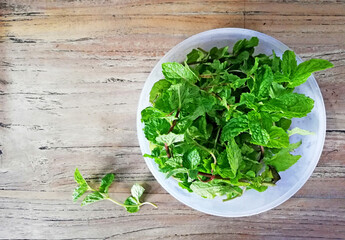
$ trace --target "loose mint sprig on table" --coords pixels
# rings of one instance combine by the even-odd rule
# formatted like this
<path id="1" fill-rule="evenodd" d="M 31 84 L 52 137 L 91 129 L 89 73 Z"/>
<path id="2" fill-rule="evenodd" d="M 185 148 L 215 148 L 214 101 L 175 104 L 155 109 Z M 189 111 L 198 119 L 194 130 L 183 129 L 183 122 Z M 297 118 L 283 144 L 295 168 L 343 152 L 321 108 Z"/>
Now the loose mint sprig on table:
<path id="1" fill-rule="evenodd" d="M 73 201 L 75 202 L 83 195 L 87 192 L 92 192 L 87 195 L 84 199 L 81 204 L 83 206 L 96 202 L 103 200 L 107 200 L 112 202 L 115 204 L 125 208 L 128 212 L 133 213 L 138 212 L 142 205 L 150 205 L 156 208 L 158 207 L 155 204 L 150 202 L 141 202 L 140 199 L 143 194 L 145 190 L 142 186 L 138 184 L 134 184 L 131 189 L 131 195 L 122 203 L 109 197 L 108 190 L 115 178 L 114 174 L 106 174 L 102 179 L 101 184 L 98 190 L 93 189 L 86 181 L 82 176 L 77 167 L 74 174 L 75 181 L 80 185 L 74 189 L 73 196 Z"/>

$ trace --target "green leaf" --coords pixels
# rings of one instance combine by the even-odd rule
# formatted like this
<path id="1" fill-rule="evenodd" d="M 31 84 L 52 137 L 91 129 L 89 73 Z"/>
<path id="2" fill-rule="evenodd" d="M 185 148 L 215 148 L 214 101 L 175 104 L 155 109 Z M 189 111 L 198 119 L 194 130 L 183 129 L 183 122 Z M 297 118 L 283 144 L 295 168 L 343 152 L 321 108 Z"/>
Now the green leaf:
<path id="1" fill-rule="evenodd" d="M 240 102 L 241 104 L 245 104 L 249 109 L 257 110 L 258 108 L 257 104 L 256 103 L 257 101 L 255 95 L 252 93 L 242 93 L 240 98 Z"/>
<path id="2" fill-rule="evenodd" d="M 247 49 L 252 48 L 258 45 L 259 41 L 257 37 L 253 37 L 249 40 L 245 39 L 237 41 L 235 44 L 233 48 L 233 54 L 236 55 L 241 51 L 245 49 Z"/>
<path id="3" fill-rule="evenodd" d="M 289 146 L 289 137 L 285 130 L 279 127 L 273 126 L 272 126 L 269 132 L 270 139 L 266 146 L 272 148 L 285 148 Z"/>
<path id="4" fill-rule="evenodd" d="M 162 64 L 163 74 L 167 80 L 174 83 L 182 79 L 191 83 L 194 83 L 199 80 L 198 76 L 196 76 L 194 72 L 187 66 L 182 66 L 184 65 L 174 62 L 170 62 L 172 63 L 164 63 Z"/>
<path id="5" fill-rule="evenodd" d="M 298 65 L 297 69 L 293 75 L 292 76 L 291 81 L 288 87 L 295 87 L 300 85 L 304 83 L 310 77 L 313 72 L 324 70 L 330 68 L 334 66 L 333 64 L 326 60 L 320 59 L 311 59 L 309 60 L 304 62 Z"/>
<path id="6" fill-rule="evenodd" d="M 72 194 L 73 200 L 74 202 L 82 196 L 88 189 L 88 185 L 84 184 L 81 185 L 74 189 L 73 196 Z"/>
<path id="7" fill-rule="evenodd" d="M 256 92 L 255 90 L 256 95 L 259 99 L 267 97 L 269 95 L 269 91 L 273 80 L 273 75 L 272 71 L 270 67 L 266 65 L 262 66 L 257 72 L 255 82 L 256 80 Z"/>
<path id="8" fill-rule="evenodd" d="M 288 132 L 288 136 L 291 136 L 295 134 L 304 135 L 314 135 L 314 133 L 307 130 L 301 129 L 297 127 L 296 127 L 291 130 L 286 131 Z"/>
<path id="9" fill-rule="evenodd" d="M 188 110 L 190 113 L 192 108 L 193 110 L 198 107 L 196 106 L 195 105 L 195 101 L 200 98 L 200 96 L 199 89 L 195 86 L 193 86 L 187 83 L 178 83 L 180 84 L 175 84 L 170 87 L 167 92 L 170 94 L 169 101 L 170 105 L 172 109 Z"/>
<path id="10" fill-rule="evenodd" d="M 153 118 L 145 122 L 144 132 L 145 136 L 148 140 L 152 142 L 156 142 L 156 138 L 160 135 L 167 134 L 170 128 L 170 124 L 167 120 L 158 118 Z"/>
<path id="11" fill-rule="evenodd" d="M 161 80 L 160 80 L 154 84 L 150 92 L 150 96 L 149 101 L 153 104 L 159 96 L 161 96 L 163 92 L 167 90 L 170 86 L 172 84 L 168 81 L 164 79 L 163 79 Z"/>
<path id="12" fill-rule="evenodd" d="M 194 149 L 187 154 L 187 159 L 186 157 L 187 163 L 186 161 L 187 166 L 189 169 L 193 169 L 197 168 L 197 167 L 199 164 L 201 160 L 200 154 L 199 153 L 197 149 Z"/>
<path id="13" fill-rule="evenodd" d="M 245 84 L 249 78 L 240 78 L 236 80 L 236 82 L 235 80 L 231 86 L 234 90 L 235 90 L 244 86 L 245 86 Z"/>
<path id="14" fill-rule="evenodd" d="M 87 182 L 85 180 L 82 176 L 79 170 L 78 169 L 77 167 L 75 170 L 74 177 L 75 181 L 80 185 L 84 185 L 88 186 Z"/>
<path id="15" fill-rule="evenodd" d="M 226 145 L 226 150 L 227 156 L 232 173 L 236 176 L 237 171 L 242 159 L 241 151 L 234 139 L 230 139 L 232 140 L 229 140 L 227 147 Z"/>
<path id="16" fill-rule="evenodd" d="M 190 188 L 191 182 L 179 182 L 178 184 L 182 189 L 186 189 L 188 192 L 192 192 L 192 190 Z"/>
<path id="17" fill-rule="evenodd" d="M 248 130 L 249 126 L 248 125 L 248 118 L 247 116 L 242 114 L 237 117 L 235 117 L 231 118 L 229 122 L 226 124 L 222 130 L 221 137 L 221 141 L 227 141 L 232 139 L 241 133 L 247 130 Z"/>
<path id="18" fill-rule="evenodd" d="M 250 177 L 251 178 L 257 177 L 256 176 L 256 175 L 254 171 L 250 170 L 251 171 L 246 172 L 246 176 Z"/>
<path id="19" fill-rule="evenodd" d="M 173 144 L 174 143 L 180 142 L 184 141 L 184 134 L 177 134 L 170 132 L 170 133 L 156 137 L 156 141 L 163 144 L 165 143 L 169 146 Z"/>
<path id="20" fill-rule="evenodd" d="M 272 71 L 275 72 L 280 72 L 281 66 L 282 61 L 281 60 L 279 57 L 277 57 L 274 50 L 272 50 L 273 55 L 272 64 Z"/>
<path id="21" fill-rule="evenodd" d="M 290 82 L 290 80 L 289 76 L 287 76 L 283 74 L 280 72 L 275 72 L 274 75 L 274 82 L 279 83 Z"/>
<path id="22" fill-rule="evenodd" d="M 205 198 L 213 199 L 213 198 L 217 196 L 221 196 L 232 190 L 231 186 L 225 184 L 217 183 L 213 182 L 215 181 L 207 182 L 196 181 L 192 183 L 190 187 L 193 192 Z"/>
<path id="23" fill-rule="evenodd" d="M 247 73 L 248 76 L 251 75 L 257 71 L 259 64 L 260 59 L 257 57 L 255 57 L 255 61 L 253 66 Z"/>
<path id="24" fill-rule="evenodd" d="M 177 109 L 173 109 L 170 105 L 170 102 L 169 102 L 171 95 L 169 91 L 168 92 L 169 88 L 167 91 L 162 92 L 162 94 L 158 96 L 156 100 L 154 101 L 153 106 L 158 109 L 164 112 L 170 112 L 175 110 Z"/>
<path id="25" fill-rule="evenodd" d="M 166 114 L 160 110 L 156 108 L 152 107 L 147 107 L 141 111 L 141 120 L 142 122 L 146 122 L 153 118 L 160 118 L 165 116 Z"/>
<path id="26" fill-rule="evenodd" d="M 291 119 L 281 118 L 277 123 L 276 121 L 276 126 L 280 127 L 284 129 L 286 131 L 288 130 L 292 122 Z"/>
<path id="27" fill-rule="evenodd" d="M 286 170 L 294 164 L 300 159 L 301 155 L 291 155 L 290 152 L 295 149 L 299 147 L 301 145 L 301 141 L 296 143 L 291 144 L 286 148 L 282 149 L 272 157 L 270 158 L 265 157 L 264 159 L 263 159 L 265 163 L 274 167 L 278 172 L 280 171 L 284 171 Z"/>
<path id="28" fill-rule="evenodd" d="M 211 135 L 213 127 L 212 125 L 207 123 L 206 118 L 205 116 L 201 116 L 196 120 L 194 121 L 193 126 L 188 129 L 188 130 L 194 138 L 201 138 L 207 140 Z M 195 132 L 192 134 L 193 130 Z"/>
<path id="29" fill-rule="evenodd" d="M 271 128 L 273 124 L 273 120 L 270 114 L 266 112 L 262 112 L 260 113 L 261 117 L 261 120 L 262 126 L 266 131 L 270 131 Z"/>
<path id="30" fill-rule="evenodd" d="M 290 94 L 285 94 L 278 97 L 270 100 L 263 105 L 261 109 L 263 111 L 265 111 L 271 113 L 277 112 L 285 114 L 284 115 L 284 117 L 289 118 L 300 117 L 298 118 L 305 117 L 312 110 L 314 105 L 314 101 L 310 98 L 302 94 L 294 93 L 288 93 Z"/>
<path id="31" fill-rule="evenodd" d="M 198 170 L 196 169 L 189 169 L 188 171 L 188 175 L 190 179 L 194 180 L 197 179 L 198 174 Z"/>
<path id="32" fill-rule="evenodd" d="M 125 207 L 127 211 L 127 212 L 132 213 L 138 212 L 139 211 L 139 207 L 138 203 L 134 197 L 131 196 L 127 198 L 124 203 L 126 205 L 134 205 L 129 207 L 127 206 Z"/>
<path id="33" fill-rule="evenodd" d="M 99 192 L 104 193 L 108 193 L 108 190 L 110 186 L 114 180 L 115 177 L 114 174 L 106 174 L 102 179 L 101 184 L 99 188 Z"/>
<path id="34" fill-rule="evenodd" d="M 276 82 L 272 82 L 271 86 L 269 90 L 269 96 L 272 98 L 276 98 L 284 94 L 292 93 L 293 89 L 294 88 L 286 88 L 281 84 Z"/>
<path id="35" fill-rule="evenodd" d="M 268 132 L 264 129 L 263 128 L 261 122 L 261 117 L 260 113 L 259 113 L 252 111 L 248 113 L 249 128 L 253 143 L 259 145 L 266 145 L 269 141 L 270 138 Z"/>
<path id="36" fill-rule="evenodd" d="M 170 124 L 171 123 L 175 120 L 176 120 L 175 114 L 171 114 L 167 113 L 164 112 L 159 109 L 152 107 L 146 107 L 148 108 L 143 109 L 141 113 L 141 121 L 145 123 L 148 122 L 154 118 L 158 118 L 167 120 Z"/>
<path id="37" fill-rule="evenodd" d="M 210 65 L 211 68 L 215 70 L 216 73 L 218 73 L 224 70 L 227 66 L 227 62 L 222 63 L 218 60 L 217 59 L 213 61 Z"/>
<path id="38" fill-rule="evenodd" d="M 188 173 L 188 169 L 184 168 L 178 168 L 171 170 L 166 176 L 166 178 L 168 178 L 175 175 L 175 174 L 184 173 Z"/>
<path id="39" fill-rule="evenodd" d="M 92 193 L 91 193 L 85 197 L 81 204 L 83 206 L 99 201 L 104 199 L 103 195 L 97 191 L 96 191 Z"/>
<path id="40" fill-rule="evenodd" d="M 224 79 L 224 81 L 229 83 L 233 83 L 239 80 L 241 78 L 236 75 L 232 74 L 231 74 L 226 71 L 225 71 L 223 75 L 221 75 L 222 79 Z"/>
<path id="41" fill-rule="evenodd" d="M 138 184 L 134 184 L 131 189 L 131 195 L 136 199 L 139 204 L 140 201 L 140 197 L 141 197 L 145 190 L 142 186 Z"/>
<path id="42" fill-rule="evenodd" d="M 202 51 L 199 49 L 194 49 L 189 53 L 187 55 L 186 62 L 187 64 L 191 64 L 202 61 L 205 57 L 206 56 L 204 51 Z"/>
<path id="43" fill-rule="evenodd" d="M 230 58 L 229 61 L 233 64 L 238 64 L 243 62 L 247 60 L 248 60 L 248 59 L 250 55 L 248 51 L 244 51 L 240 53 L 235 57 Z"/>
<path id="44" fill-rule="evenodd" d="M 217 47 L 213 47 L 210 51 L 209 53 L 211 58 L 214 59 L 220 59 L 224 57 L 228 57 L 229 55 L 228 50 L 228 46 L 224 46 L 226 47 L 220 48 L 218 49 Z"/>
<path id="45" fill-rule="evenodd" d="M 283 55 L 282 59 L 282 63 L 281 65 L 282 71 L 284 75 L 289 77 L 289 76 L 295 72 L 297 68 L 297 64 L 296 57 L 294 52 L 290 50 L 286 50 Z"/>

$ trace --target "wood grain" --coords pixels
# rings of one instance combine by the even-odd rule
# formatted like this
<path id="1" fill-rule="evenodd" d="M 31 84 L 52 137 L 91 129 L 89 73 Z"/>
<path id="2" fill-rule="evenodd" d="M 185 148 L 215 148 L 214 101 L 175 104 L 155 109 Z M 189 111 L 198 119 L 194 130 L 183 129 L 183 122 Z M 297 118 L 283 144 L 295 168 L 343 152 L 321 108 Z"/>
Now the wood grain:
<path id="1" fill-rule="evenodd" d="M 158 0 L 132 1 L 29 1 L 0 1 L 0 239 L 209 239 L 345 239 L 345 6 L 345 1 L 319 1 L 315 0 L 295 1 L 210 1 L 185 0 L 181 1 Z M 172 47 L 189 36 L 205 30 L 221 27 L 242 27 L 264 32 L 287 44 L 305 59 L 316 57 L 329 60 L 335 64 L 334 68 L 315 75 L 323 94 L 327 113 L 327 135 L 323 154 L 312 176 L 299 192 L 286 202 L 273 210 L 252 217 L 229 219 L 205 215 L 180 203 L 163 190 L 148 170 L 141 155 L 136 136 L 135 122 L 137 104 L 142 87 L 149 73 L 158 60 Z M 79 167 L 92 183 L 97 183 L 106 172 L 115 172 L 117 178 L 109 193 L 123 201 L 128 194 L 130 186 L 135 182 L 144 183 L 148 190 L 147 200 L 157 203 L 160 207 L 156 210 L 146 206 L 137 214 L 129 214 L 108 202 L 96 204 L 83 208 L 71 202 L 71 192 L 74 187 L 73 174 L 75 167 Z"/>

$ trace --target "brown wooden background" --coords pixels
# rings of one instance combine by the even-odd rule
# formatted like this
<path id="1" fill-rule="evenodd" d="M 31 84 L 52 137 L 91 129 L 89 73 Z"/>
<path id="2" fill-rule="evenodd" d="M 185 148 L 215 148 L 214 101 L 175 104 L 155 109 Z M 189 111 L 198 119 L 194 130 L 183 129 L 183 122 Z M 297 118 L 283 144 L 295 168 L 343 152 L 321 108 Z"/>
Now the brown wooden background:
<path id="1" fill-rule="evenodd" d="M 1 239 L 29 239 L 282 239 L 286 238 L 303 239 L 345 239 L 345 15 L 345 1 L 340 0 L 266 1 L 253 0 L 239 1 L 160 0 L 112 1 L 0 1 L 0 234 Z M 140 92 L 149 73 L 158 60 L 173 46 L 191 35 L 211 28 L 236 27 L 253 29 L 270 35 L 284 42 L 305 59 L 315 57 L 329 60 L 336 65 L 333 69 L 317 74 L 316 78 L 322 91 L 327 111 L 327 135 L 323 154 L 311 178 L 295 196 L 280 206 L 266 213 L 250 217 L 231 219 L 206 215 L 191 209 L 180 203 L 164 191 L 149 172 L 141 156 L 136 135 L 136 110 Z M 76 166 L 92 181 L 98 181 L 107 172 L 116 172 L 116 182 L 110 190 L 112 196 L 123 201 L 129 193 L 129 188 L 134 182 L 145 183 L 148 188 L 147 200 L 157 203 L 159 207 L 156 211 L 145 205 L 138 214 L 130 214 L 108 202 L 99 203 L 83 208 L 71 202 L 71 193 L 74 186 L 73 173 Z"/>

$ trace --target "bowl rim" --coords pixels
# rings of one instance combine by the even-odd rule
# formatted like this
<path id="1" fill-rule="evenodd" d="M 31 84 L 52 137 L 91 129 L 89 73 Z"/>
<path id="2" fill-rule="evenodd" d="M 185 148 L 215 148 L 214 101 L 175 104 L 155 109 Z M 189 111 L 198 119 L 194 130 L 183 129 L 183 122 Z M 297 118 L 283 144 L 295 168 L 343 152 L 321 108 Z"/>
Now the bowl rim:
<path id="1" fill-rule="evenodd" d="M 320 124 L 321 126 L 318 132 L 318 135 L 320 139 L 320 147 L 317 154 L 315 156 L 317 160 L 313 162 L 306 170 L 310 170 L 305 173 L 305 178 L 300 180 L 291 188 L 277 199 L 270 203 L 269 207 L 265 205 L 250 211 L 239 214 L 233 215 L 218 213 L 213 213 L 193 206 L 182 199 L 178 195 L 180 194 L 173 193 L 168 189 L 167 182 L 161 182 L 157 175 L 162 173 L 156 171 L 148 161 L 152 161 L 152 160 L 144 157 L 147 166 L 156 180 L 166 191 L 176 199 L 191 208 L 204 213 L 216 216 L 225 217 L 239 217 L 250 216 L 262 213 L 275 208 L 289 199 L 299 190 L 300 190 L 310 177 L 319 161 L 323 150 L 326 133 L 326 112 L 323 97 L 320 89 L 313 75 L 313 73 L 308 79 L 308 81 L 311 86 L 320 96 L 320 107 L 319 111 L 321 111 L 320 116 L 324 119 L 320 119 Z M 141 119 L 141 104 L 145 98 L 144 90 L 147 85 L 147 80 L 151 78 L 153 74 L 164 62 L 163 60 L 173 54 L 175 50 L 187 42 L 192 41 L 196 38 L 202 37 L 204 35 L 222 33 L 226 32 L 231 33 L 241 33 L 253 35 L 268 39 L 272 45 L 277 45 L 291 51 L 289 47 L 280 41 L 266 34 L 249 29 L 241 28 L 217 28 L 198 33 L 187 38 L 176 45 L 172 48 L 159 60 L 151 71 L 145 82 L 141 92 L 138 104 L 136 121 L 137 129 L 137 135 L 140 147 L 142 153 L 144 153 L 144 139 L 140 138 L 143 133 Z M 304 61 L 296 54 L 296 59 L 299 63 Z"/>

